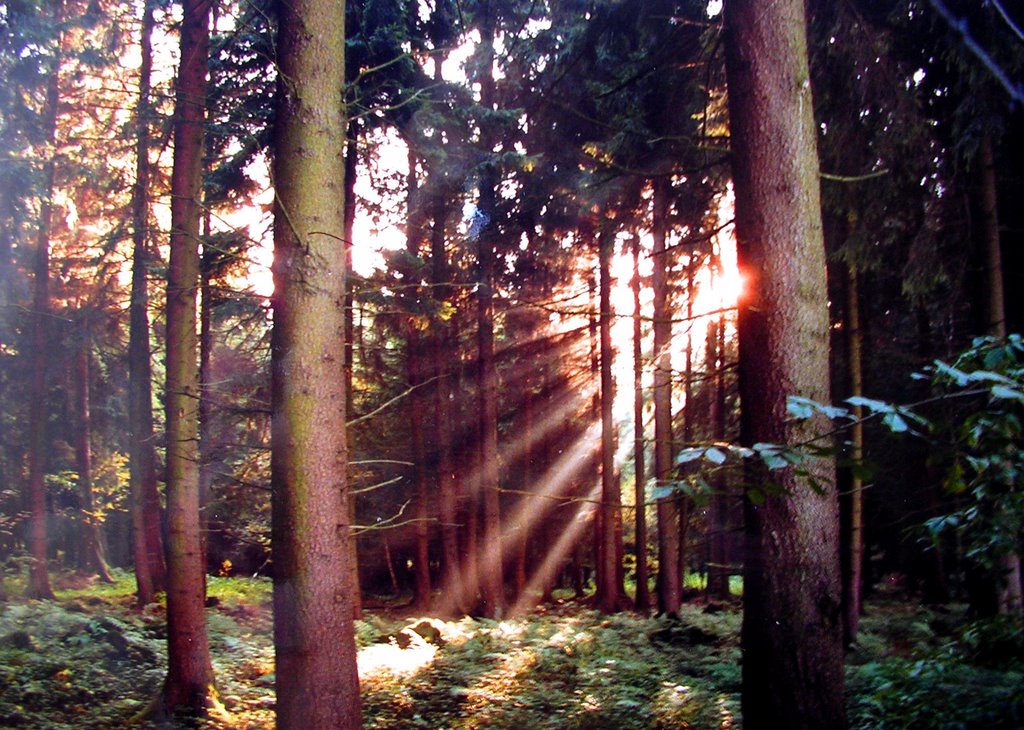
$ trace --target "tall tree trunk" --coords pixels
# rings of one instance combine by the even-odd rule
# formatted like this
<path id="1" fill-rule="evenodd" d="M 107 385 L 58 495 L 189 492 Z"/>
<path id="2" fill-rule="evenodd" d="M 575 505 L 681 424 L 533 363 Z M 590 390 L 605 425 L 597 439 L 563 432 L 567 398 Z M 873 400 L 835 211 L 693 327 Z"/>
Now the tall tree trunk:
<path id="1" fill-rule="evenodd" d="M 711 479 L 714 489 L 709 502 L 709 521 L 710 525 L 707 597 L 725 601 L 730 597 L 727 549 L 729 500 L 727 476 L 725 470 L 718 470 Z M 719 315 L 709 326 L 707 342 L 707 369 L 711 376 L 709 384 L 713 389 L 710 418 L 713 440 L 725 441 L 725 410 L 724 339 L 725 322 L 724 315 Z"/>
<path id="2" fill-rule="evenodd" d="M 635 609 L 645 613 L 651 606 L 648 582 L 646 497 L 645 433 L 643 408 L 644 400 L 642 380 L 643 364 L 641 293 L 640 259 L 641 249 L 641 239 L 639 235 L 633 237 L 633 268 L 632 289 L 634 309 L 633 324 L 633 345 L 634 429 L 634 468 L 635 542 L 636 580 Z"/>
<path id="3" fill-rule="evenodd" d="M 728 0 L 725 5 L 725 40 L 739 263 L 748 287 L 739 309 L 741 440 L 748 446 L 761 442 L 795 446 L 829 427 L 823 423 L 794 423 L 787 420 L 787 399 L 791 394 L 829 403 L 829 325 L 817 155 L 806 41 L 804 0 L 781 0 L 768 4 L 754 0 Z M 751 469 L 751 485 L 765 498 L 746 500 L 747 550 L 744 573 L 743 662 L 742 707 L 745 728 L 845 728 L 838 514 L 834 458 L 812 457 L 805 468 L 817 484 L 788 470 Z M 765 490 L 769 479 L 779 489 Z"/>
<path id="4" fill-rule="evenodd" d="M 483 533 L 480 584 L 484 615 L 494 618 L 501 617 L 504 611 L 504 578 L 501 521 L 500 514 L 497 416 L 497 374 L 494 353 L 494 302 L 493 295 L 495 260 L 497 173 L 494 161 L 488 161 L 480 182 L 479 210 L 483 220 L 477 242 L 478 257 L 477 325 L 480 451 L 479 456 L 480 491 L 483 502 Z M 486 110 L 493 110 L 496 99 L 493 70 L 494 48 L 494 20 L 490 3 L 485 3 L 481 33 L 481 53 L 483 73 L 481 80 L 481 105 Z M 491 154 L 494 144 L 491 121 L 482 122 L 485 131 L 481 135 L 485 143 L 485 154 Z"/>
<path id="5" fill-rule="evenodd" d="M 599 234 L 600 311 L 599 316 L 600 333 L 601 391 L 601 537 L 601 560 L 597 566 L 600 575 L 599 609 L 608 614 L 617 611 L 623 596 L 619 567 L 622 548 L 621 491 L 615 464 L 616 440 L 612 409 L 614 398 L 614 384 L 612 372 L 613 356 L 611 340 L 612 309 L 611 300 L 611 261 L 614 251 L 615 231 L 604 227 Z"/>
<path id="6" fill-rule="evenodd" d="M 672 331 L 668 275 L 669 265 L 666 244 L 668 221 L 670 186 L 668 180 L 660 179 L 654 182 L 653 221 L 653 247 L 654 351 L 655 363 L 653 396 L 655 413 L 654 474 L 657 486 L 662 487 L 671 481 L 673 469 L 672 416 L 672 364 L 671 351 Z M 674 494 L 657 500 L 658 546 L 659 566 L 658 583 L 658 612 L 668 615 L 677 615 L 680 606 L 682 585 L 679 570 L 679 502 Z"/>
<path id="7" fill-rule="evenodd" d="M 59 82 L 63 38 L 59 33 L 55 43 L 54 55 L 49 64 L 42 118 L 47 142 L 46 157 L 43 167 L 42 184 L 37 233 L 33 264 L 32 336 L 29 401 L 29 474 L 26 499 L 29 515 L 28 544 L 31 557 L 27 595 L 33 598 L 50 599 L 54 597 L 50 583 L 47 565 L 47 507 L 45 477 L 47 445 L 47 400 L 50 335 L 49 249 L 53 212 L 53 197 L 56 171 L 56 135 L 59 95 Z M 63 19 L 63 1 L 55 4 L 53 20 L 56 27 Z"/>
<path id="8" fill-rule="evenodd" d="M 343 102 L 345 47 L 345 4 L 336 0 L 297 0 L 280 6 L 277 54 L 280 70 L 274 143 L 275 235 L 272 355 L 272 536 L 274 547 L 274 636 L 276 656 L 277 726 L 283 729 L 322 730 L 362 727 L 362 717 L 355 649 L 348 489 L 345 384 L 343 378 L 345 335 L 345 282 L 344 151 L 346 123 Z"/>
<path id="9" fill-rule="evenodd" d="M 88 315 L 83 313 L 82 326 L 83 330 L 76 355 L 75 377 L 78 386 L 75 395 L 78 427 L 75 446 L 81 516 L 81 550 L 83 567 L 97 575 L 103 582 L 114 583 L 103 554 L 100 524 L 96 515 L 92 486 L 90 387 L 90 353 L 87 320 Z"/>
<path id="10" fill-rule="evenodd" d="M 851 406 L 851 414 L 854 418 L 850 431 L 850 458 L 854 466 L 850 475 L 849 553 L 844 594 L 844 643 L 849 646 L 856 641 L 862 605 L 864 535 L 863 482 L 858 468 L 863 458 L 864 447 L 863 408 L 859 405 Z M 847 319 L 846 326 L 847 350 L 850 397 L 863 397 L 863 379 L 862 352 L 863 336 L 860 321 L 859 285 L 857 272 L 853 263 L 846 263 L 846 307 Z"/>
<path id="11" fill-rule="evenodd" d="M 210 529 L 209 506 L 213 484 L 214 434 L 211 373 L 214 341 L 211 270 L 213 253 L 206 248 L 211 235 L 211 211 L 206 207 L 203 212 L 202 232 L 203 252 L 200 265 L 199 336 L 199 400 L 198 407 L 199 429 L 199 494 L 201 551 L 204 581 L 204 596 L 206 592 L 205 580 L 209 567 L 209 542 L 208 537 Z"/>
<path id="12" fill-rule="evenodd" d="M 132 221 L 133 247 L 131 293 L 129 308 L 129 426 L 130 434 L 129 457 L 133 558 L 135 566 L 138 602 L 143 605 L 153 602 L 156 592 L 164 590 L 166 578 L 155 458 L 152 407 L 149 305 L 147 277 L 147 235 L 149 211 L 150 82 L 152 61 L 153 0 L 145 0 L 143 5 L 139 99 L 136 111 L 136 177 L 132 198 Z"/>
<path id="13" fill-rule="evenodd" d="M 199 258 L 198 243 L 200 234 L 203 154 L 203 138 L 209 34 L 210 0 L 186 0 L 181 30 L 181 48 L 174 116 L 174 152 L 169 269 L 166 311 L 166 435 L 168 540 L 167 557 L 168 672 L 163 692 L 164 705 L 173 712 L 180 709 L 203 715 L 217 708 L 204 612 L 205 582 L 200 528 L 198 426 L 199 379 L 197 357 L 197 293 L 199 282 Z"/>
<path id="14" fill-rule="evenodd" d="M 429 563 L 429 507 L 423 417 L 426 407 L 426 400 L 423 388 L 425 382 L 423 358 L 424 341 L 417 322 L 417 314 L 411 312 L 406 321 L 406 369 L 408 382 L 412 392 L 407 400 L 410 426 L 413 468 L 413 485 L 416 504 L 414 576 L 414 606 L 425 610 L 430 604 L 432 590 Z M 423 212 L 417 174 L 417 154 L 410 148 L 408 154 L 409 170 L 407 180 L 407 250 L 414 259 L 419 256 L 422 237 Z M 410 272 L 409 280 L 416 280 L 415 275 Z"/>
<path id="15" fill-rule="evenodd" d="M 981 138 L 979 154 L 979 194 L 981 205 L 981 222 L 984 245 L 987 300 L 986 315 L 988 334 L 1001 340 L 1006 338 L 1006 317 L 1001 246 L 998 215 L 997 181 L 993 145 L 991 133 L 985 132 Z M 1003 575 L 999 590 L 999 613 L 1009 615 L 1020 615 L 1024 609 L 1024 591 L 1022 587 L 1022 569 L 1019 551 L 1013 551 L 999 559 Z"/>
<path id="16" fill-rule="evenodd" d="M 356 208 L 355 184 L 358 172 L 358 124 L 351 120 L 347 124 L 345 161 L 344 210 L 347 284 L 345 292 L 345 339 L 344 358 L 345 402 L 350 405 L 353 401 L 355 338 L 355 317 L 356 301 L 352 275 L 354 244 L 354 227 Z M 352 587 L 353 618 L 362 619 L 362 604 L 358 564 L 357 534 L 354 530 L 350 542 L 350 564 Z M 356 489 L 351 489 L 349 499 L 349 523 L 355 526 L 357 518 Z"/>
<path id="17" fill-rule="evenodd" d="M 434 420 L 436 431 L 436 474 L 439 518 L 441 525 L 443 584 L 455 607 L 461 611 L 466 610 L 458 538 L 458 482 L 454 465 L 452 409 L 454 367 L 457 367 L 457 345 L 452 345 L 450 327 L 438 319 L 431 341 L 434 383 L 433 396 Z M 448 264 L 445 246 L 445 230 L 448 216 L 446 203 L 442 192 L 437 192 L 433 206 L 431 236 L 432 283 L 435 295 L 442 302 L 448 301 Z"/>

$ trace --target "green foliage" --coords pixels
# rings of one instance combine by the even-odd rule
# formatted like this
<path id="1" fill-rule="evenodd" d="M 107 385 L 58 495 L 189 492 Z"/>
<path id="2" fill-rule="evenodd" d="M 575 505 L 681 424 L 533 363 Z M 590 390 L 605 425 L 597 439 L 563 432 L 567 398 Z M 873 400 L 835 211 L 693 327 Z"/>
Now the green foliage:
<path id="1" fill-rule="evenodd" d="M 272 583 L 270 578 L 262 577 L 237 577 L 207 576 L 207 594 L 212 597 L 216 597 L 221 603 L 229 606 L 270 604 L 272 597 Z"/>
<path id="2" fill-rule="evenodd" d="M 963 727 L 1018 728 L 1024 719 L 1024 676 L 1016 672 L 999 672 L 976 668 L 953 660 L 896 658 L 855 667 L 848 674 L 850 728 L 881 730 L 888 728 L 959 728 Z"/>
<path id="3" fill-rule="evenodd" d="M 968 556 L 984 568 L 994 570 L 1002 556 L 1017 550 L 1024 522 L 1024 491 L 1021 487 L 1021 476 L 1024 472 L 1024 443 L 1022 439 L 1022 418 L 1024 414 L 1024 343 L 1020 335 L 1012 334 L 1005 341 L 980 337 L 951 364 L 936 362 L 929 371 L 931 382 L 940 395 L 964 401 L 943 421 L 938 421 L 932 430 L 934 437 L 943 439 L 951 447 L 938 452 L 944 462 L 947 490 L 961 497 L 961 507 L 953 513 L 929 520 L 927 526 L 935 535 L 952 528 L 964 538 Z"/>

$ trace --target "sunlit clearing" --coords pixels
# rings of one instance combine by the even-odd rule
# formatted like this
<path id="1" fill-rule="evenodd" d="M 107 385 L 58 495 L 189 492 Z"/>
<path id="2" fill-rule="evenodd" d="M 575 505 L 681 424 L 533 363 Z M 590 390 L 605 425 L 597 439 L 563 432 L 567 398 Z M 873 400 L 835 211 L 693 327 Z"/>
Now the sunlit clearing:
<path id="1" fill-rule="evenodd" d="M 428 666 L 434 661 L 439 647 L 425 641 L 414 641 L 406 648 L 402 648 L 392 640 L 391 642 L 374 644 L 358 651 L 358 666 L 360 677 L 364 678 L 378 674 L 388 674 L 396 676 L 408 676 Z"/>

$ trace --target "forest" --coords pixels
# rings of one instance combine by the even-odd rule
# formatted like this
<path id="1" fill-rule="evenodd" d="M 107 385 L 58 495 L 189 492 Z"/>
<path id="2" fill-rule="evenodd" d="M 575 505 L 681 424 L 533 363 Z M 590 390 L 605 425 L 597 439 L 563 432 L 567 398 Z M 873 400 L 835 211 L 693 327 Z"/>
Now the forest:
<path id="1" fill-rule="evenodd" d="M 0 0 L 0 728 L 146 728 L 1014 728 L 1024 727 L 1024 332 L 1024 74 L 1024 8 L 1008 0 Z"/>

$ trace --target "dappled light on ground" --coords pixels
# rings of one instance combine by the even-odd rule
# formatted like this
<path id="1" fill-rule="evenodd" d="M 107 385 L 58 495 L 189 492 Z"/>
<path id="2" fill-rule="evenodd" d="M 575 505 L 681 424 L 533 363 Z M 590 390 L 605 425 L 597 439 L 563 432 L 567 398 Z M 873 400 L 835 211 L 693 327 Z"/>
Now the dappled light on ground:
<path id="1" fill-rule="evenodd" d="M 396 605 L 355 622 L 367 730 L 567 730 L 740 729 L 739 607 L 685 604 L 678 622 L 626 613 L 606 617 L 579 602 L 564 600 L 538 607 L 533 614 L 501 621 L 463 617 L 454 621 L 415 615 Z M 156 694 L 165 674 L 166 623 L 159 605 L 139 612 L 132 603 L 133 580 L 121 573 L 115 586 L 86 585 L 58 591 L 57 602 L 16 600 L 0 608 L 0 726 L 32 730 L 95 730 L 126 727 Z M 963 606 L 925 608 L 903 600 L 869 603 L 856 648 L 849 654 L 847 674 L 851 728 L 903 727 L 942 728 L 964 721 L 963 727 L 1017 728 L 1024 705 L 1023 647 L 1018 626 L 1005 623 L 967 623 Z M 275 704 L 270 585 L 266 579 L 212 579 L 209 586 L 217 604 L 206 611 L 218 691 L 232 719 L 205 727 L 221 730 L 273 730 Z"/>

